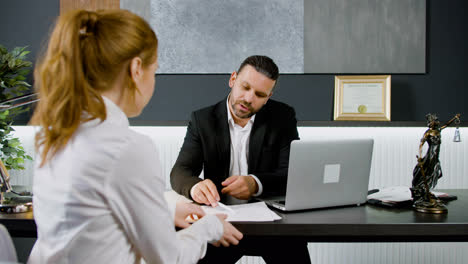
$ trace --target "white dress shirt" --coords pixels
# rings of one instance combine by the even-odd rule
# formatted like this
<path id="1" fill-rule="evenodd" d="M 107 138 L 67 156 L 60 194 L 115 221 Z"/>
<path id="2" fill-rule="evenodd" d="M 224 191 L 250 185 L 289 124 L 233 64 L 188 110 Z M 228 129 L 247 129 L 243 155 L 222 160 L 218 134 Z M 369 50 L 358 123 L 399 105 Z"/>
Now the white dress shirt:
<path id="1" fill-rule="evenodd" d="M 146 263 L 195 263 L 205 255 L 207 242 L 219 240 L 223 233 L 223 226 L 216 216 L 206 216 L 186 229 L 176 232 L 174 225 L 174 205 L 169 209 L 164 197 L 165 180 L 156 148 L 149 138 L 130 129 L 128 119 L 118 106 L 104 96 L 107 112 L 107 119 L 102 122 L 95 120 L 82 124 L 65 147 L 41 168 L 36 166 L 34 175 L 33 198 L 34 215 L 37 226 L 38 237 L 28 263 L 139 263 L 143 258 Z"/>
<path id="2" fill-rule="evenodd" d="M 230 110 L 229 105 L 229 95 L 226 104 L 228 116 L 228 120 L 230 135 L 231 142 L 230 153 L 230 165 L 229 174 L 230 176 L 237 175 L 248 175 L 253 177 L 257 183 L 258 187 L 258 191 L 253 196 L 258 196 L 263 192 L 263 187 L 260 181 L 256 176 L 252 174 L 248 174 L 248 168 L 249 146 L 250 136 L 251 132 L 255 119 L 255 114 L 250 118 L 247 124 L 243 127 L 235 123 Z"/>

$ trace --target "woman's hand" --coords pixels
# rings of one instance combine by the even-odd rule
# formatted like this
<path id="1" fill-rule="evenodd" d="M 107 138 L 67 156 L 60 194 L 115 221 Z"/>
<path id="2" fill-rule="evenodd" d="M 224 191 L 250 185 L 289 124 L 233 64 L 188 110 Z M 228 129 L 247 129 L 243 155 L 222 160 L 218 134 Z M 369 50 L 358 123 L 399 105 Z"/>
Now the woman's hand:
<path id="1" fill-rule="evenodd" d="M 184 201 L 181 201 L 176 203 L 175 218 L 175 226 L 182 228 L 186 228 L 190 226 L 190 222 L 192 222 L 204 216 L 205 214 L 201 207 L 195 204 Z"/>
<path id="2" fill-rule="evenodd" d="M 225 215 L 217 215 L 217 216 L 222 223 L 224 228 L 223 237 L 218 241 L 214 243 L 211 243 L 215 246 L 218 247 L 221 245 L 225 247 L 229 247 L 231 244 L 236 246 L 243 237 L 243 234 L 239 231 L 230 223 L 225 220 L 228 217 Z"/>

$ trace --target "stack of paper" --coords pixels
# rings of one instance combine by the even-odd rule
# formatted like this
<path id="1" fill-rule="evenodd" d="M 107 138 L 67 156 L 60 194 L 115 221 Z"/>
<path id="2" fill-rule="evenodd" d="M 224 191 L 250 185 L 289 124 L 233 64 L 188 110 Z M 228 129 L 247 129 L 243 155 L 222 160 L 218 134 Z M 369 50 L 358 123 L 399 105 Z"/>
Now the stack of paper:
<path id="1" fill-rule="evenodd" d="M 386 187 L 381 189 L 377 192 L 369 195 L 366 197 L 369 199 L 374 199 L 386 202 L 400 202 L 412 200 L 412 197 L 411 192 L 409 187 L 405 186 L 392 186 L 390 187 Z M 439 192 L 431 191 L 436 197 L 440 197 L 447 196 L 447 194 L 442 192 Z"/>
<path id="2" fill-rule="evenodd" d="M 255 203 L 251 203 L 236 205 L 231 205 L 229 206 L 221 204 L 214 208 L 210 206 L 202 206 L 202 207 L 206 214 L 227 214 L 227 221 L 232 222 L 257 222 L 274 221 L 282 218 L 268 208 L 264 202 L 257 202 Z"/>
<path id="3" fill-rule="evenodd" d="M 374 199 L 386 202 L 398 202 L 407 201 L 412 199 L 411 194 L 409 187 L 405 186 L 393 186 L 389 187 L 383 188 L 376 192 L 367 196 L 367 199 Z"/>

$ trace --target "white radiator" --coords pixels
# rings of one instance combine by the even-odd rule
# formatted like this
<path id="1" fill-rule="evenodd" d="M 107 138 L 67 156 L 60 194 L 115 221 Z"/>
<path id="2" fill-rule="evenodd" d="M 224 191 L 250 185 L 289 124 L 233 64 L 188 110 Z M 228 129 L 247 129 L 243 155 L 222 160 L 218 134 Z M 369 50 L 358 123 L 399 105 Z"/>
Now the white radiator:
<path id="1" fill-rule="evenodd" d="M 301 139 L 317 139 L 329 137 L 340 138 L 350 138 L 363 137 L 374 138 L 374 149 L 369 189 L 396 185 L 411 185 L 412 174 L 416 161 L 420 140 L 427 128 L 361 127 L 299 127 L 299 134 Z M 437 188 L 468 188 L 468 177 L 464 177 L 468 172 L 468 164 L 465 156 L 468 150 L 468 132 L 461 131 L 461 142 L 457 143 L 453 142 L 454 128 L 448 128 L 442 131 L 442 144 L 440 158 L 444 176 L 438 182 Z M 186 132 L 186 127 L 132 127 L 137 131 L 151 137 L 156 144 L 161 156 L 165 174 L 169 176 L 170 171 L 176 159 Z"/>
<path id="2" fill-rule="evenodd" d="M 374 149 L 369 189 L 399 185 L 411 186 L 412 172 L 416 162 L 420 140 L 426 128 L 420 127 L 300 127 L 299 132 L 301 139 L 318 139 L 328 137 L 350 138 L 365 137 L 374 138 Z M 468 243 L 309 243 L 309 250 L 313 264 L 370 263 L 396 263 L 401 264 L 412 263 L 456 263 L 468 263 Z M 437 184 L 437 188 L 456 189 L 461 188 L 468 189 L 468 161 L 466 156 L 468 152 L 468 132 L 465 128 L 461 128 L 461 143 L 453 143 L 454 128 L 450 127 L 442 131 L 442 141 L 440 157 L 443 172 L 443 176 Z M 163 173 L 168 177 L 184 139 L 186 127 L 131 127 L 135 130 L 152 138 L 159 153 L 163 168 Z M 34 158 L 34 127 L 26 126 L 15 126 L 16 134 L 21 140 L 26 151 Z M 27 162 L 25 171 L 12 172 L 12 178 L 11 183 L 15 185 L 32 185 L 32 175 L 33 167 L 32 162 Z M 260 264 L 265 262 L 260 257 L 244 257 L 237 263 L 248 264 Z M 169 178 L 165 187 L 170 188 Z M 291 263 L 294 263 L 294 256 L 291 256 Z"/>
<path id="3" fill-rule="evenodd" d="M 468 252 L 467 254 L 468 243 L 309 243 L 308 246 L 312 264 L 466 264 L 468 261 Z M 263 258 L 257 257 L 245 256 L 236 263 L 239 264 L 264 264 Z M 294 256 L 291 256 L 291 264 L 295 264 L 294 260 Z"/>

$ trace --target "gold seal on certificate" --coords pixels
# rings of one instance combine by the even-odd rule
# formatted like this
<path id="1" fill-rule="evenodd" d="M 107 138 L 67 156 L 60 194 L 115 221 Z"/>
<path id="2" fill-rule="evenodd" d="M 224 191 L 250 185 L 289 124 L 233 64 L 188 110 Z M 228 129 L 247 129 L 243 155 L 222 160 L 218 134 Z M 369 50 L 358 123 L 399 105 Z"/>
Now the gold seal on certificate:
<path id="1" fill-rule="evenodd" d="M 362 113 L 366 113 L 367 111 L 367 107 L 364 105 L 359 105 L 358 108 L 358 112 L 362 114 Z"/>

